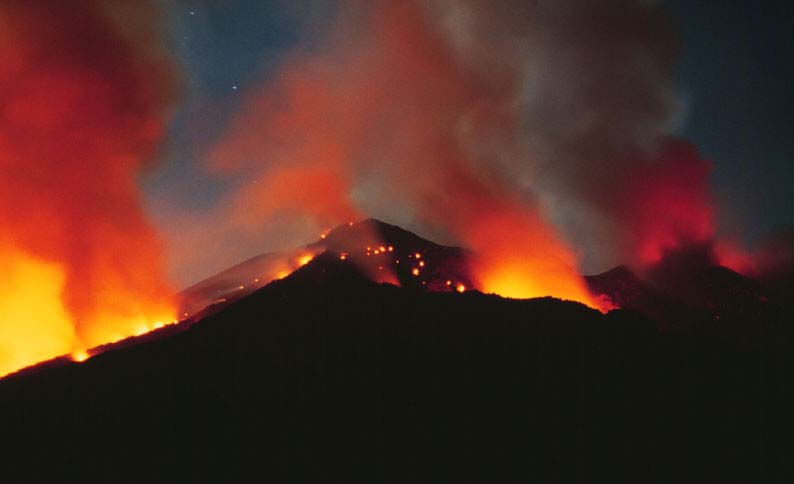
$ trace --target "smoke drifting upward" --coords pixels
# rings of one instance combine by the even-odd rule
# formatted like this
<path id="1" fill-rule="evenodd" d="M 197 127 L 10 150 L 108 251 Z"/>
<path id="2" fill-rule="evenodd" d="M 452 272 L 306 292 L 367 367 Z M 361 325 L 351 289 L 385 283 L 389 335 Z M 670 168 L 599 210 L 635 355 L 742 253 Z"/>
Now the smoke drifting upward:
<path id="1" fill-rule="evenodd" d="M 664 252 L 713 237 L 712 211 L 707 181 L 709 166 L 688 144 L 669 138 L 679 111 L 669 78 L 677 47 L 666 16 L 658 5 L 640 1 L 513 1 L 359 2 L 350 0 L 342 8 L 336 29 L 321 53 L 296 53 L 269 83 L 248 93 L 250 98 L 210 157 L 213 170 L 252 174 L 259 182 L 235 194 L 222 218 L 239 230 L 260 228 L 280 207 L 328 226 L 346 221 L 353 214 L 388 215 L 415 227 L 442 227 L 451 240 L 474 249 L 481 258 L 476 270 L 483 290 L 524 297 L 550 294 L 593 303 L 578 275 L 583 258 L 596 271 L 621 262 L 644 266 L 658 260 Z M 296 180 L 312 180 L 303 190 L 295 190 Z"/>
<path id="2" fill-rule="evenodd" d="M 156 320 L 173 319 L 169 288 L 164 283 L 161 247 L 140 206 L 136 177 L 152 156 L 163 131 L 163 110 L 175 90 L 168 64 L 157 48 L 157 32 L 151 29 L 153 9 L 145 2 L 101 2 L 76 0 L 69 2 L 4 2 L 0 7 L 0 181 L 0 260 L 5 270 L 0 287 L 0 375 L 40 360 L 114 340 L 140 331 Z"/>

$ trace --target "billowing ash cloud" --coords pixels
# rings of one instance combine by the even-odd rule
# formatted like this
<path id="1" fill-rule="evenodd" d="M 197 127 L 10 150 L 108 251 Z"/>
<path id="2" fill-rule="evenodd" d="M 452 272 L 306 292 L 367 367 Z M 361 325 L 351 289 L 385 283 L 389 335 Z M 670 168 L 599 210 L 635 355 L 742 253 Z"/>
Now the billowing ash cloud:
<path id="1" fill-rule="evenodd" d="M 156 13 L 148 2 L 101 2 L 77 0 L 68 2 L 14 1 L 0 3 L 0 138 L 0 259 L 5 272 L 0 287 L 0 374 L 26 364 L 131 334 L 149 319 L 170 313 L 169 291 L 164 283 L 162 249 L 140 206 L 136 177 L 153 156 L 163 131 L 163 112 L 175 90 L 167 59 L 159 53 L 158 34 L 152 23 Z"/>
<path id="2" fill-rule="evenodd" d="M 602 269 L 619 262 L 647 265 L 678 246 L 710 238 L 713 232 L 707 175 L 710 167 L 689 145 L 667 137 L 677 118 L 678 108 L 669 77 L 677 45 L 662 7 L 644 1 L 513 1 L 357 2 L 344 2 L 335 27 L 321 52 L 296 52 L 272 79 L 253 89 L 222 140 L 208 158 L 217 175 L 247 173 L 256 181 L 233 195 L 211 217 L 216 230 L 239 240 L 284 218 L 308 219 L 325 228 L 365 214 L 384 218 L 471 247 L 482 255 L 481 284 L 506 294 L 527 295 L 552 294 L 587 300 L 577 271 Z"/>

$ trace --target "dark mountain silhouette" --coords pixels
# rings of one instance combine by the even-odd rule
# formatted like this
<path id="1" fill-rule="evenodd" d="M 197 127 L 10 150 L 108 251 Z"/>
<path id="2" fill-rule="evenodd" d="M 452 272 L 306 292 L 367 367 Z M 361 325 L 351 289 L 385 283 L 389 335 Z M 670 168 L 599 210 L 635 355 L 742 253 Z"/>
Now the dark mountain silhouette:
<path id="1" fill-rule="evenodd" d="M 465 276 L 465 250 L 434 245 L 396 227 L 369 220 L 366 225 L 330 232 L 312 261 L 289 275 L 238 299 L 217 304 L 168 332 L 115 347 L 80 364 L 63 362 L 0 379 L 1 476 L 4 482 L 484 482 L 793 482 L 794 343 L 790 305 L 767 302 L 765 310 L 745 322 L 752 337 L 737 345 L 735 335 L 724 339 L 719 325 L 693 325 L 697 330 L 660 331 L 660 323 L 641 314 L 641 303 L 653 309 L 665 305 L 665 292 L 622 268 L 591 279 L 591 283 L 639 307 L 602 314 L 577 303 L 552 299 L 510 300 L 473 291 L 427 291 L 431 282 Z M 405 287 L 374 283 L 369 276 L 387 261 Z M 356 238 L 355 229 L 371 235 L 370 225 L 384 231 L 377 238 L 387 248 L 385 258 L 373 256 L 374 240 Z M 402 261 L 418 252 L 427 263 L 419 278 Z M 708 281 L 734 277 L 721 272 L 702 276 Z M 340 255 L 360 251 L 358 264 Z M 713 321 L 713 313 L 703 308 L 703 318 Z"/>

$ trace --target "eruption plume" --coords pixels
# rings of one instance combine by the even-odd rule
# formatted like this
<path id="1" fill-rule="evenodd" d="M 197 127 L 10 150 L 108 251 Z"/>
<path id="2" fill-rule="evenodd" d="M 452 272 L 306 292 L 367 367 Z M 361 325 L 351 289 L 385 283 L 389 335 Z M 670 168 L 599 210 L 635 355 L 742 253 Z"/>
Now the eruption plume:
<path id="1" fill-rule="evenodd" d="M 169 64 L 157 48 L 158 32 L 151 27 L 154 10 L 147 2 L 98 2 L 94 1 L 48 2 L 35 0 L 27 2 L 4 2 L 0 7 L 0 135 L 0 259 L 4 270 L 0 287 L 0 375 L 59 354 L 75 352 L 133 334 L 156 321 L 174 319 L 170 291 L 164 282 L 162 249 L 141 208 L 136 177 L 152 157 L 163 131 L 162 114 L 174 91 Z"/>
<path id="2" fill-rule="evenodd" d="M 614 193 L 631 192 L 636 174 L 668 173 L 659 149 L 675 118 L 677 106 L 667 79 L 676 46 L 660 8 L 640 1 L 489 2 L 472 0 L 455 2 L 344 2 L 328 49 L 315 54 L 296 54 L 262 90 L 254 91 L 211 157 L 213 170 L 257 173 L 260 183 L 236 194 L 230 204 L 233 214 L 246 213 L 246 224 L 262 224 L 276 207 L 296 208 L 288 180 L 319 178 L 325 190 L 312 183 L 299 194 L 297 210 L 327 226 L 343 222 L 356 210 L 419 227 L 441 227 L 448 238 L 479 253 L 475 269 L 482 289 L 506 295 L 526 297 L 551 294 L 599 305 L 589 296 L 579 275 L 581 256 L 595 259 L 594 253 L 636 250 L 631 260 L 651 257 L 656 249 L 677 244 L 677 231 L 656 243 L 657 233 L 640 227 L 646 220 L 635 211 L 623 218 Z M 673 179 L 648 197 L 676 196 L 680 183 Z M 222 215 L 225 220 L 239 220 L 239 215 Z M 647 196 L 645 191 L 634 190 L 637 197 Z M 638 204 L 650 207 L 658 200 Z"/>

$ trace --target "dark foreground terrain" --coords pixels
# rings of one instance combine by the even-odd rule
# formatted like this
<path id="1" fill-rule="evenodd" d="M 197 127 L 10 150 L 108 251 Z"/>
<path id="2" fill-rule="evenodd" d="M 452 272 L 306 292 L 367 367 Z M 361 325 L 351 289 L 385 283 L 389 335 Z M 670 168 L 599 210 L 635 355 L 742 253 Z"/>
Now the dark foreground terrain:
<path id="1" fill-rule="evenodd" d="M 513 301 L 475 293 L 428 293 L 369 282 L 331 255 L 319 257 L 290 277 L 269 285 L 178 334 L 98 355 L 84 363 L 43 369 L 0 381 L 0 482 L 334 482 L 403 483 L 476 482 L 787 483 L 794 482 L 794 365 L 790 311 L 773 303 L 747 323 L 753 330 L 719 338 L 719 326 L 666 332 L 636 312 L 615 311 L 605 316 L 578 304 L 549 299 Z"/>

